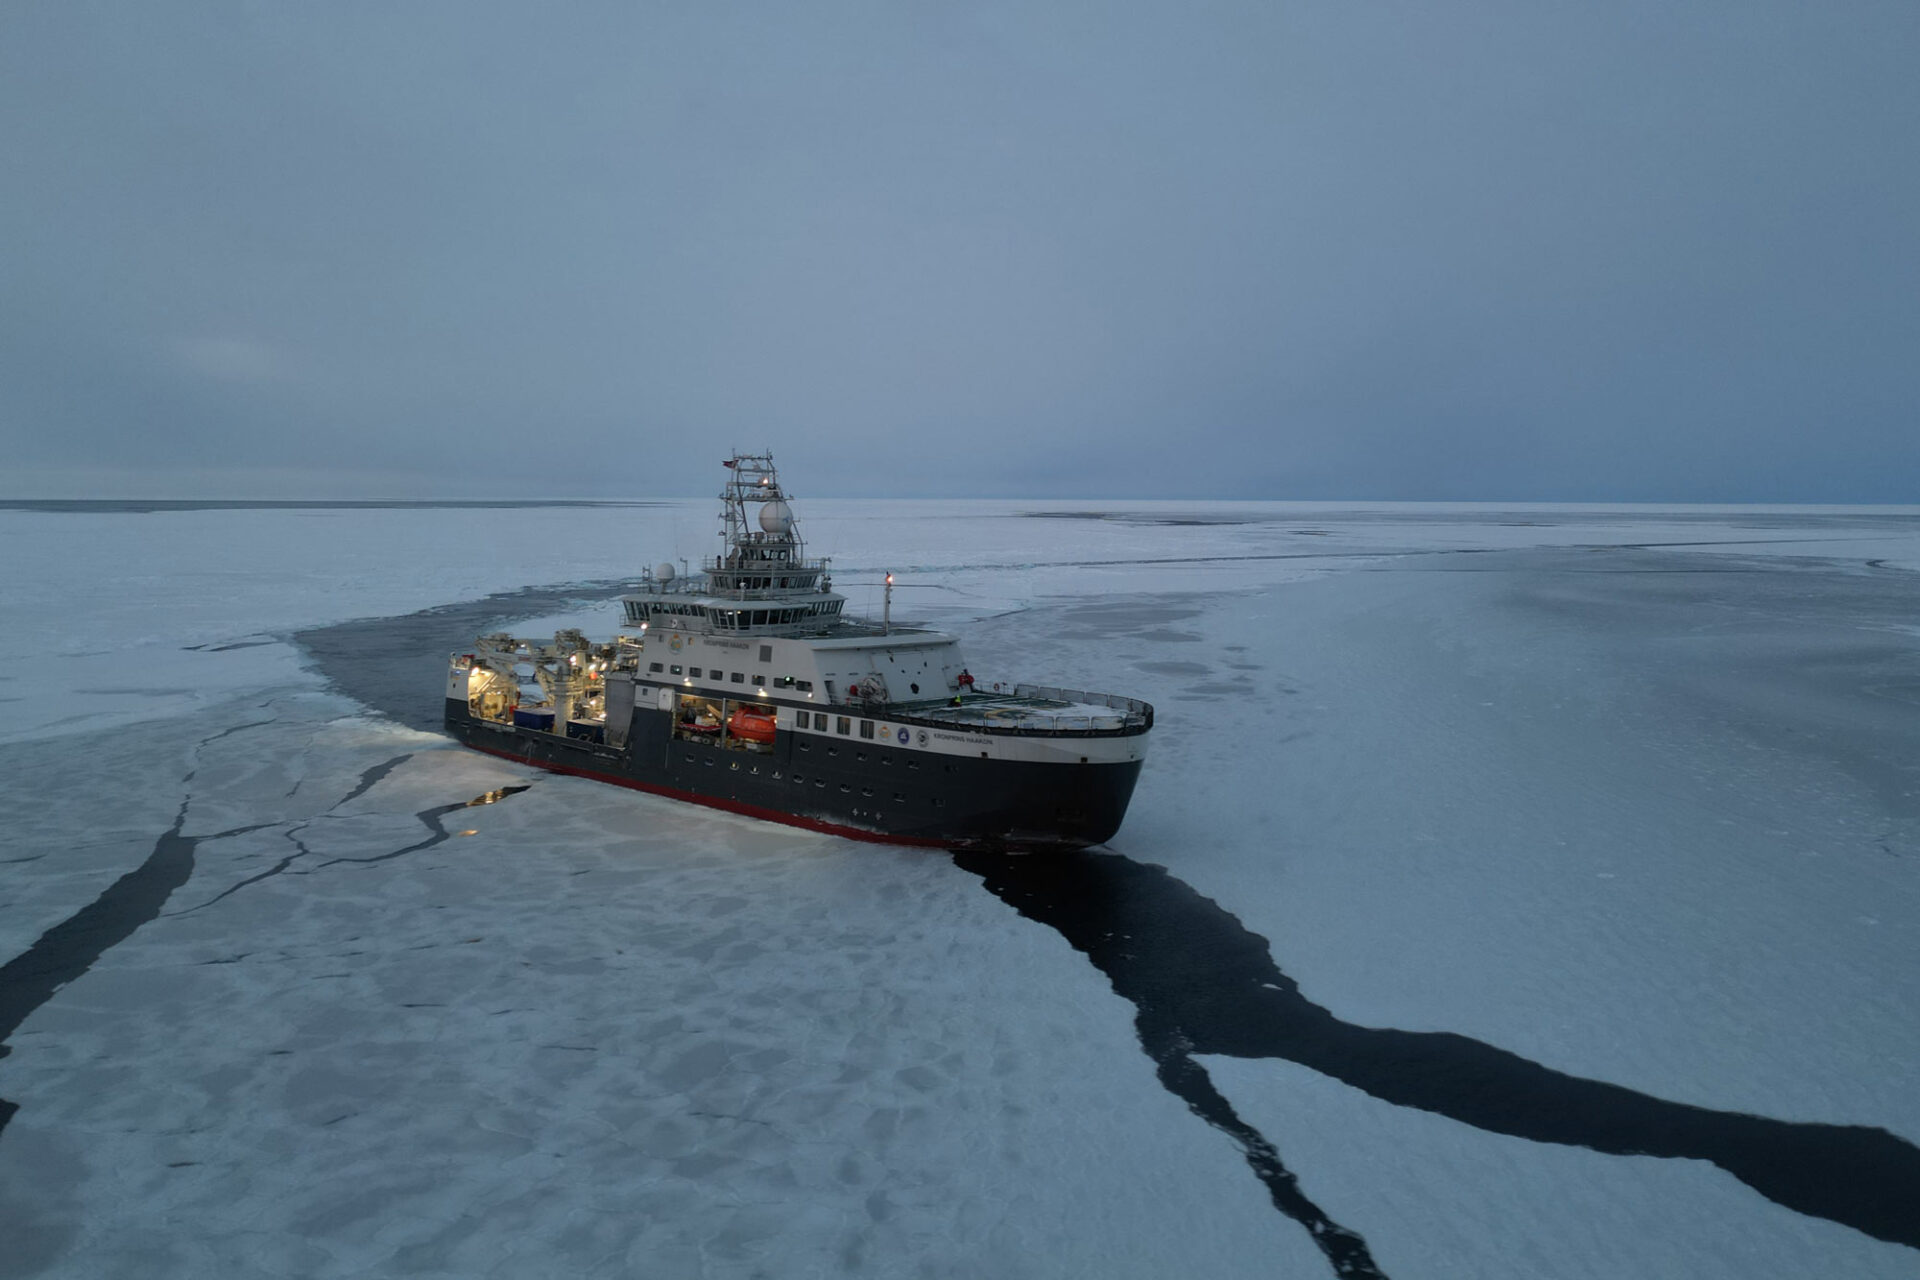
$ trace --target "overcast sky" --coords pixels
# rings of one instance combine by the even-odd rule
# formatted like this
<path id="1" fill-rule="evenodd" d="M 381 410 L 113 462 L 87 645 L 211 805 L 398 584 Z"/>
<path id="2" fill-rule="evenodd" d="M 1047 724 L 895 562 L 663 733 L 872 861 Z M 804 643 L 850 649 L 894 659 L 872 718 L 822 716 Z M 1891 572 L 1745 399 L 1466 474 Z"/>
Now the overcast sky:
<path id="1" fill-rule="evenodd" d="M 645 496 L 708 494 L 728 446 L 771 447 L 802 494 L 1920 502 L 1920 2 L 1754 0 L 1161 3 L 482 4 L 11 1 L 0 17 L 0 496 Z"/>

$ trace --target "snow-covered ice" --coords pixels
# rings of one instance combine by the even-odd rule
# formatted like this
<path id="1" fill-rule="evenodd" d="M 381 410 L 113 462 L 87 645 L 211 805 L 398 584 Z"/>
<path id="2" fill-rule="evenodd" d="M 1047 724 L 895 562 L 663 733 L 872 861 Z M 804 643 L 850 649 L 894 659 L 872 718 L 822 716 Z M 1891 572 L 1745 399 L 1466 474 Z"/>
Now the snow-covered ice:
<path id="1" fill-rule="evenodd" d="M 648 563 L 708 551 L 710 503 L 624 508 L 0 513 L 0 781 L 10 822 L 0 861 L 0 1081 L 0 1275 L 1329 1276 L 1334 1264 L 1261 1183 L 1236 1137 L 1188 1107 L 1203 1079 L 1329 1221 L 1362 1240 L 1376 1273 L 1395 1276 L 1912 1276 L 1920 1251 L 1769 1198 L 1710 1160 L 1623 1155 L 1501 1132 L 1367 1093 L 1306 1047 L 1219 1049 L 1201 1029 L 1239 1026 L 1208 948 L 1247 946 L 1339 1028 L 1451 1034 L 1567 1079 L 1716 1114 L 1920 1136 L 1920 511 L 827 501 L 800 504 L 804 531 L 858 609 L 896 571 L 896 610 L 960 631 L 975 672 L 1145 696 L 1160 712 L 1145 774 L 1111 854 L 1090 855 L 1071 923 L 1002 899 L 1008 868 L 833 839 L 508 765 L 432 733 L 444 631 L 479 611 L 609 631 L 615 585 Z M 131 871 L 164 863 L 181 877 L 151 919 L 110 919 Z M 1125 946 L 1097 939 L 1101 911 L 1152 928 L 1219 930 Z M 1178 956 L 1191 972 L 1132 975 L 1128 957 Z M 356 634 L 391 647 L 349 673 Z M 47 968 L 93 941 L 99 957 L 70 973 Z"/>

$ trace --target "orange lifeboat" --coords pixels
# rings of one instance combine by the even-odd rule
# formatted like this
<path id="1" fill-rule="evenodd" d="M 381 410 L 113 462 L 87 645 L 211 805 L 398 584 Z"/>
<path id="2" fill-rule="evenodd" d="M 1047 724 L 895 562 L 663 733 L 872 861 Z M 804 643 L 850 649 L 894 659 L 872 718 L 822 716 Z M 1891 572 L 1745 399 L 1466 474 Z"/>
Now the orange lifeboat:
<path id="1" fill-rule="evenodd" d="M 774 715 L 743 707 L 734 711 L 728 721 L 729 736 L 750 742 L 771 744 L 775 741 L 776 721 Z"/>

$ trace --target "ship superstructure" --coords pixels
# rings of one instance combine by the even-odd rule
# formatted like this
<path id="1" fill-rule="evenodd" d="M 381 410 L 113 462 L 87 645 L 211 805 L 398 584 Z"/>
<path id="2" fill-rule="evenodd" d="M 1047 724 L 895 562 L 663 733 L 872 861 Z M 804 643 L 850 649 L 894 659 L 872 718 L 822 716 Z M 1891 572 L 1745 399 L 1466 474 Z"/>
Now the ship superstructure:
<path id="1" fill-rule="evenodd" d="M 611 642 L 564 630 L 546 644 L 494 633 L 452 657 L 447 686 L 447 728 L 469 746 L 541 766 L 793 824 L 889 842 L 1036 849 L 1081 847 L 1108 839 L 1121 823 L 1142 762 L 1154 709 L 1137 699 L 973 677 L 953 636 L 891 622 L 891 574 L 881 620 L 848 618 L 825 559 L 810 559 L 769 454 L 730 457 L 722 494 L 723 550 L 690 576 L 661 563 L 621 600 L 626 628 Z"/>

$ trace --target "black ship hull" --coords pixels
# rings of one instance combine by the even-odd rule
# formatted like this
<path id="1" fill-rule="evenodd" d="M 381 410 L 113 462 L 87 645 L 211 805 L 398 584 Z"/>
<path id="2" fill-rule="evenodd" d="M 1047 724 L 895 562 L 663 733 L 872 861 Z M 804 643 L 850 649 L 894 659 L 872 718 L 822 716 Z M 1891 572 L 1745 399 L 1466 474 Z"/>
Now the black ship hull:
<path id="1" fill-rule="evenodd" d="M 676 735 L 670 713 L 636 708 L 625 744 L 618 746 L 475 717 L 461 699 L 446 700 L 446 729 L 469 747 L 519 762 L 777 822 L 864 840 L 935 847 L 1037 851 L 1078 849 L 1104 842 L 1122 825 L 1142 761 L 1075 763 L 999 759 L 909 751 L 870 741 L 829 745 L 781 730 L 767 749 L 748 753 Z"/>

